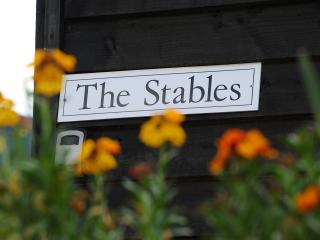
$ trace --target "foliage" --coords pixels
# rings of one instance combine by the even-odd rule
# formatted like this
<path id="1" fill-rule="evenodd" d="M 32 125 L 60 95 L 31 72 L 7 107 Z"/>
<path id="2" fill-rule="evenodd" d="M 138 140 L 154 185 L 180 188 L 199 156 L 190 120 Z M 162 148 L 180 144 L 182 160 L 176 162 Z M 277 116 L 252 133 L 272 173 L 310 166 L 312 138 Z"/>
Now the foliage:
<path id="1" fill-rule="evenodd" d="M 73 184 L 75 175 L 71 166 L 66 165 L 63 160 L 55 162 L 54 157 L 54 122 L 51 115 L 47 87 L 45 92 L 41 92 L 42 86 L 36 91 L 43 96 L 35 96 L 35 107 L 39 121 L 37 133 L 33 135 L 40 146 L 32 157 L 25 154 L 23 134 L 24 130 L 19 123 L 20 117 L 14 117 L 18 115 L 11 110 L 13 103 L 1 96 L 0 108 L 6 108 L 1 110 L 2 122 L 1 127 L 7 127 L 6 132 L 10 133 L 11 137 L 1 135 L 2 146 L 0 150 L 1 159 L 0 176 L 0 239 L 21 239 L 57 239 L 61 240 L 84 239 L 122 239 L 122 229 L 116 227 L 104 196 L 104 176 L 100 174 L 90 177 L 88 189 L 80 189 Z M 43 83 L 47 84 L 58 79 L 60 84 L 64 70 L 72 70 L 75 62 L 74 57 L 66 55 L 58 50 L 47 52 L 39 49 L 36 54 L 35 66 L 36 88 Z M 97 173 L 105 172 L 113 168 L 105 168 L 105 159 L 99 160 L 99 167 L 104 166 L 103 171 Z M 50 74 L 53 64 L 59 74 Z M 49 96 L 55 93 L 61 89 L 51 89 Z M 111 144 L 103 142 L 107 147 Z"/>
<path id="2" fill-rule="evenodd" d="M 124 212 L 128 223 L 140 238 L 146 240 L 154 240 L 169 239 L 173 236 L 189 235 L 189 229 L 185 227 L 186 223 L 186 219 L 178 214 L 175 209 L 171 206 L 175 193 L 168 185 L 166 181 L 166 176 L 170 161 L 176 156 L 178 150 L 174 147 L 180 147 L 184 144 L 186 136 L 181 124 L 186 118 L 178 112 L 172 109 L 167 109 L 162 116 L 154 116 L 142 125 L 140 133 L 140 140 L 148 146 L 159 149 L 159 157 L 155 171 L 154 173 L 151 166 L 147 163 L 141 163 L 130 170 L 132 176 L 137 182 L 128 179 L 124 183 L 125 188 L 130 192 L 133 197 L 132 208 L 126 208 Z"/>
<path id="3" fill-rule="evenodd" d="M 289 135 L 285 141 L 288 151 L 278 154 L 276 150 L 270 149 L 270 142 L 261 133 L 257 134 L 250 144 L 244 144 L 246 138 L 253 130 L 245 131 L 238 129 L 232 129 L 225 132 L 217 142 L 217 154 L 210 163 L 209 168 L 210 172 L 218 178 L 214 200 L 206 202 L 203 212 L 208 222 L 216 231 L 216 239 L 305 239 L 306 235 L 310 239 L 320 239 L 320 167 L 319 156 L 320 134 L 319 116 L 320 103 L 319 99 L 320 93 L 319 78 L 309 58 L 304 54 L 300 59 L 300 64 L 306 87 L 316 119 L 314 124 Z M 267 152 L 256 151 L 263 148 Z M 274 161 L 267 160 L 271 157 Z"/>
<path id="4" fill-rule="evenodd" d="M 55 161 L 54 145 L 55 125 L 50 110 L 51 97 L 59 93 L 64 72 L 70 72 L 75 68 L 76 58 L 55 49 L 50 51 L 37 50 L 34 63 L 35 69 L 35 109 L 39 125 L 33 136 L 39 147 L 32 157 L 26 153 L 25 144 L 26 132 L 19 115 L 13 111 L 13 102 L 0 93 L 0 239 L 17 240 L 57 239 L 66 240 L 108 239 L 113 240 L 123 239 L 126 234 L 145 240 L 166 240 L 178 236 L 189 236 L 190 232 L 185 219 L 174 204 L 175 191 L 167 181 L 167 174 L 171 161 L 178 153 L 178 148 L 183 146 L 186 140 L 186 134 L 182 126 L 185 116 L 172 109 L 168 109 L 161 115 L 153 116 L 141 126 L 139 138 L 147 146 L 156 150 L 158 158 L 154 167 L 148 162 L 140 163 L 130 169 L 131 179 L 124 179 L 123 184 L 131 195 L 131 204 L 118 211 L 109 208 L 107 193 L 109 172 L 117 167 L 118 163 L 115 156 L 121 152 L 121 147 L 118 141 L 106 137 L 85 140 L 81 154 L 74 160 L 73 165 L 67 165 L 63 159 Z M 215 231 L 214 239 L 305 239 L 320 239 L 320 164 L 319 160 L 320 130 L 320 93 L 319 78 L 309 58 L 304 53 L 300 59 L 300 64 L 316 120 L 312 125 L 293 133 L 286 138 L 287 152 L 280 152 L 272 147 L 272 142 L 257 129 L 244 130 L 235 128 L 227 130 L 216 142 L 217 153 L 209 163 L 209 171 L 217 181 L 214 187 L 215 195 L 201 207 L 205 218 Z M 87 186 L 82 188 L 73 181 L 80 176 L 86 176 Z"/>
<path id="5" fill-rule="evenodd" d="M 21 148 L 23 144 L 22 139 L 18 134 L 21 130 L 19 126 L 13 129 L 14 135 L 14 141 L 13 149 L 8 152 L 6 147 L 1 155 L 3 155 L 2 164 L 0 170 L 0 181 L 2 190 L 0 200 L 0 222 L 1 226 L 0 231 L 0 235 L 2 239 L 109 239 L 120 239 L 121 235 L 121 229 L 114 230 L 105 219 L 110 218 L 108 208 L 103 196 L 104 188 L 102 182 L 104 177 L 100 175 L 90 178 L 92 195 L 87 191 L 78 189 L 73 185 L 74 175 L 72 169 L 61 161 L 55 162 L 52 140 L 53 140 L 53 127 L 49 125 L 51 121 L 47 99 L 38 97 L 37 102 L 41 115 L 41 121 L 42 125 L 39 137 L 43 144 L 39 151 L 36 158 L 26 156 Z"/>
<path id="6" fill-rule="evenodd" d="M 213 200 L 205 204 L 204 208 L 204 212 L 210 225 L 212 225 L 217 232 L 217 239 L 277 239 L 278 231 L 279 217 L 281 213 L 277 207 L 278 199 L 269 193 L 273 183 L 269 180 L 269 175 L 273 164 L 272 160 L 263 160 L 260 156 L 266 156 L 266 152 L 276 152 L 269 145 L 268 141 L 258 130 L 250 130 L 246 132 L 239 129 L 230 129 L 217 142 L 218 152 L 211 162 L 211 166 L 219 165 L 221 161 L 221 152 L 227 149 L 228 155 L 223 155 L 226 162 L 222 167 L 219 166 L 219 172 L 214 168 L 212 173 L 218 176 L 218 183 L 215 187 L 216 193 Z M 248 136 L 250 140 L 253 133 L 255 138 L 248 146 L 247 144 Z M 247 146 L 249 150 L 243 151 L 243 145 Z M 243 153 L 251 152 L 255 154 L 243 154 Z"/>
<path id="7" fill-rule="evenodd" d="M 125 188 L 129 190 L 133 197 L 132 208 L 126 208 L 124 211 L 128 224 L 134 229 L 140 238 L 146 240 L 152 240 L 171 239 L 172 236 L 185 236 L 189 234 L 189 230 L 186 226 L 186 219 L 178 214 L 176 210 L 171 206 L 175 193 L 166 183 L 166 174 L 170 160 L 176 155 L 176 149 L 168 149 L 164 146 L 160 149 L 159 158 L 155 172 L 155 174 L 140 168 L 140 174 L 134 174 L 137 178 L 138 182 L 127 180 L 124 183 Z"/>
<path id="8" fill-rule="evenodd" d="M 123 239 L 124 233 L 124 222 L 135 229 L 143 239 L 167 239 L 176 234 L 185 233 L 185 228 L 176 228 L 177 225 L 185 224 L 185 219 L 175 214 L 171 204 L 174 193 L 166 182 L 166 172 L 170 161 L 177 152 L 171 145 L 177 147 L 183 146 L 186 136 L 180 124 L 185 117 L 173 110 L 169 110 L 162 116 L 154 117 L 142 127 L 141 136 L 146 145 L 152 140 L 151 133 L 153 137 L 157 137 L 157 146 L 161 148 L 157 171 L 137 183 L 127 179 L 124 184 L 132 194 L 135 203 L 132 209 L 127 208 L 122 216 L 109 209 L 105 190 L 107 189 L 106 173 L 116 168 L 118 164 L 114 156 L 120 153 L 121 149 L 119 142 L 104 136 L 96 140 L 89 139 L 84 142 L 82 152 L 74 161 L 72 165 L 67 165 L 63 159 L 55 160 L 54 145 L 55 125 L 50 110 L 50 98 L 59 93 L 64 72 L 70 72 L 74 70 L 76 61 L 74 57 L 66 54 L 57 49 L 47 51 L 38 49 L 36 53 L 35 60 L 32 64 L 35 68 L 35 90 L 38 95 L 35 96 L 35 109 L 37 120 L 39 124 L 33 136 L 38 145 L 33 157 L 25 154 L 23 138 L 21 137 L 22 129 L 19 123 L 20 117 L 12 109 L 14 103 L 0 94 L 0 127 L 5 128 L 14 135 L 10 139 L 3 135 L 0 139 L 0 153 L 1 157 L 0 178 L 0 239 L 57 239 L 61 240 L 84 239 Z M 87 189 L 74 184 L 74 178 L 81 176 L 88 176 Z M 10 141 L 12 146 L 8 147 L 6 141 Z"/>

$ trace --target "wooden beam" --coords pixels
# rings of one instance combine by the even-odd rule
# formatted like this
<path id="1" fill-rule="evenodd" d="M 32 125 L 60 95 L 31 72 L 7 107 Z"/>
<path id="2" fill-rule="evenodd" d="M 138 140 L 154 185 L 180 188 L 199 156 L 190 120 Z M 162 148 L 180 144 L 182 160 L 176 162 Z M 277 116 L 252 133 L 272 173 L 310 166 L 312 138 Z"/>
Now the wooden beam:
<path id="1" fill-rule="evenodd" d="M 62 27 L 62 23 L 61 18 L 62 14 L 61 7 L 61 0 L 45 0 L 44 13 L 44 48 L 59 48 L 60 46 L 61 35 Z"/>
<path id="2" fill-rule="evenodd" d="M 129 14 L 139 14 L 143 13 L 147 14 L 159 12 L 176 11 L 191 10 L 203 8 L 214 7 L 218 8 L 225 7 L 233 7 L 236 5 L 242 5 L 279 4 L 307 1 L 305 0 L 195 0 L 126 0 L 65 0 L 65 18 L 70 19 L 87 17 L 110 16 Z"/>

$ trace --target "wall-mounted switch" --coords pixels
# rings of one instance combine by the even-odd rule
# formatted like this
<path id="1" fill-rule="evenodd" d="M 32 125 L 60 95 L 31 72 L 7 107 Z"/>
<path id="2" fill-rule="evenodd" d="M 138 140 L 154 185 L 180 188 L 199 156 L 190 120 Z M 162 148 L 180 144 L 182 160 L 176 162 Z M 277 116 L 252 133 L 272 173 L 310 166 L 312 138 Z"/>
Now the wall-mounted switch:
<path id="1" fill-rule="evenodd" d="M 64 162 L 68 164 L 72 164 L 80 155 L 82 150 L 82 146 L 84 141 L 84 132 L 79 130 L 66 130 L 68 131 L 63 131 L 59 132 L 57 136 L 56 147 L 56 151 L 55 158 L 56 162 Z"/>

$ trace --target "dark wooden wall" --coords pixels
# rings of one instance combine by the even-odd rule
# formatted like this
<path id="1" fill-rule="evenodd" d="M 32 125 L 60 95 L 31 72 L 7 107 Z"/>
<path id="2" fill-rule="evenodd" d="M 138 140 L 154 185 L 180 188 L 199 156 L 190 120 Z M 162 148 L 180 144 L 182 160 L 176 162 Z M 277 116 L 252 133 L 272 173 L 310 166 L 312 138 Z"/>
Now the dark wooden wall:
<path id="1" fill-rule="evenodd" d="M 208 175 L 207 164 L 215 152 L 213 141 L 226 129 L 231 127 L 252 128 L 259 128 L 269 137 L 275 141 L 282 135 L 304 125 L 312 117 L 296 63 L 297 52 L 299 48 L 306 48 L 320 66 L 320 2 L 313 0 L 169 0 L 63 0 L 38 0 L 37 47 L 59 47 L 69 53 L 76 55 L 78 59 L 77 73 L 122 70 L 241 63 L 262 61 L 262 80 L 259 112 L 194 115 L 189 117 L 185 125 L 188 136 L 187 144 L 182 148 L 180 156 L 172 162 L 169 177 L 181 191 L 176 201 L 185 203 L 188 209 L 194 208 L 203 198 L 212 195 L 214 179 Z M 117 180 L 126 175 L 129 167 L 151 155 L 149 150 L 140 143 L 137 137 L 140 125 L 145 118 L 97 121 L 57 124 L 60 128 L 86 128 L 89 138 L 96 138 L 104 134 L 120 140 L 124 151 L 119 158 L 120 167 L 114 175 L 115 184 L 114 197 L 125 201 L 126 196 L 118 187 Z M 195 235 L 202 235 L 208 231 L 202 223 L 195 218 L 193 225 L 195 229 Z"/>

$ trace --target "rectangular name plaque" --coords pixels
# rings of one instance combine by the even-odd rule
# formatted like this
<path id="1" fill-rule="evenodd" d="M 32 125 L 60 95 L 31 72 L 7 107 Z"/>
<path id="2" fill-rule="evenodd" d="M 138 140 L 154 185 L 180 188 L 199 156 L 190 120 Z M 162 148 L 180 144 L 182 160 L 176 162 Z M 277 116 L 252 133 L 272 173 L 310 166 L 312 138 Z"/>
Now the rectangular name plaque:
<path id="1" fill-rule="evenodd" d="M 65 122 L 125 118 L 149 116 L 161 112 L 167 108 L 174 108 L 179 110 L 185 114 L 196 114 L 230 112 L 250 111 L 254 111 L 258 110 L 261 72 L 261 63 L 250 63 L 243 64 L 208 66 L 154 69 L 111 72 L 66 75 L 64 83 L 61 91 L 59 103 L 58 122 Z"/>

